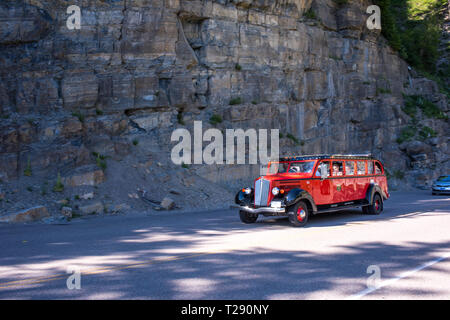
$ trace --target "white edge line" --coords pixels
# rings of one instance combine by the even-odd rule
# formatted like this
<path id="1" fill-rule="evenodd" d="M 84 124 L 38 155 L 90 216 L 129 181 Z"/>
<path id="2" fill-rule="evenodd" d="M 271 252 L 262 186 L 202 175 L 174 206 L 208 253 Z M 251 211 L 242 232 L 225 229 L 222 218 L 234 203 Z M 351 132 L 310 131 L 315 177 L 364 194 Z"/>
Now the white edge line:
<path id="1" fill-rule="evenodd" d="M 450 257 L 450 252 L 449 252 L 444 255 L 431 261 L 424 264 L 412 270 L 401 273 L 400 275 L 394 278 L 387 280 L 383 281 L 377 286 L 373 288 L 368 288 L 358 293 L 347 298 L 345 299 L 348 300 L 356 300 L 361 298 L 373 292 L 382 288 L 390 285 L 402 279 L 410 276 L 413 274 L 433 265 L 441 261 Z"/>

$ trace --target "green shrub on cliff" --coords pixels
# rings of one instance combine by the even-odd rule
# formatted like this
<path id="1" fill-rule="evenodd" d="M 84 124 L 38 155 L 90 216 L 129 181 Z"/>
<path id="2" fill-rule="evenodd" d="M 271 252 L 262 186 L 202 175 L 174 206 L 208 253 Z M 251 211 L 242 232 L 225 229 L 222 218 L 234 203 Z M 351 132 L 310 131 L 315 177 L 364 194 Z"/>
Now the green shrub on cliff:
<path id="1" fill-rule="evenodd" d="M 61 177 L 59 172 L 58 171 L 57 179 L 53 189 L 54 192 L 63 192 L 64 190 L 64 185 L 63 185 Z"/>
<path id="2" fill-rule="evenodd" d="M 408 58 L 405 50 L 398 30 L 398 26 L 396 20 L 397 13 L 393 9 L 394 6 L 392 5 L 391 0 L 375 0 L 374 3 L 380 7 L 382 18 L 381 16 L 382 32 L 383 34 L 389 42 L 390 46 L 394 49 L 397 50 L 402 58 Z"/>
<path id="3" fill-rule="evenodd" d="M 441 10 L 448 0 L 374 0 L 374 4 L 378 5 L 381 10 L 382 33 L 389 42 L 390 46 L 399 52 L 400 56 L 409 62 L 415 68 L 433 73 L 436 71 L 436 61 L 439 56 L 438 49 L 443 19 Z"/>
<path id="4" fill-rule="evenodd" d="M 425 127 L 421 128 L 418 134 L 419 134 L 419 140 L 423 141 L 429 138 L 432 138 L 437 136 L 436 130 L 435 132 L 432 128 L 431 128 L 427 126 L 423 126 Z"/>
<path id="5" fill-rule="evenodd" d="M 407 126 L 401 130 L 400 135 L 397 139 L 397 143 L 401 144 L 401 143 L 412 140 L 412 139 L 415 135 L 417 130 L 417 128 L 413 126 Z"/>
<path id="6" fill-rule="evenodd" d="M 240 97 L 235 97 L 237 98 L 232 98 L 229 103 L 229 105 L 237 105 L 242 104 L 242 98 Z"/>
<path id="7" fill-rule="evenodd" d="M 418 107 L 422 112 L 425 117 L 429 118 L 442 119 L 446 120 L 447 116 L 443 112 L 438 106 L 424 97 L 419 95 L 412 95 L 408 96 L 404 96 L 405 104 L 402 110 L 411 117 L 415 119 L 417 112 Z"/>
<path id="8" fill-rule="evenodd" d="M 27 164 L 24 170 L 24 175 L 29 177 L 32 176 L 32 171 L 30 161 L 30 159 L 28 159 L 27 162 Z"/>
<path id="9" fill-rule="evenodd" d="M 317 19 L 317 15 L 316 14 L 312 8 L 311 8 L 303 14 L 303 16 L 309 19 Z"/>
<path id="10" fill-rule="evenodd" d="M 349 1 L 350 0 L 334 0 L 335 3 L 340 6 L 343 5 L 347 4 Z"/>
<path id="11" fill-rule="evenodd" d="M 213 125 L 215 125 L 221 123 L 222 123 L 223 120 L 221 116 L 217 114 L 213 114 L 211 117 L 209 122 Z"/>

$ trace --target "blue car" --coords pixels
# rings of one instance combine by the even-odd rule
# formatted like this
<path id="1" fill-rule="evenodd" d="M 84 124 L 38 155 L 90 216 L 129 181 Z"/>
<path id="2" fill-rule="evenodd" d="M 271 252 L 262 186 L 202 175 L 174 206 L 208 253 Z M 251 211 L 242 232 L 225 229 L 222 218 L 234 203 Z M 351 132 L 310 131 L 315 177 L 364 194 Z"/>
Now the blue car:
<path id="1" fill-rule="evenodd" d="M 433 183 L 432 188 L 432 193 L 433 195 L 440 194 L 450 194 L 450 176 L 446 175 L 448 176 L 441 176 Z"/>

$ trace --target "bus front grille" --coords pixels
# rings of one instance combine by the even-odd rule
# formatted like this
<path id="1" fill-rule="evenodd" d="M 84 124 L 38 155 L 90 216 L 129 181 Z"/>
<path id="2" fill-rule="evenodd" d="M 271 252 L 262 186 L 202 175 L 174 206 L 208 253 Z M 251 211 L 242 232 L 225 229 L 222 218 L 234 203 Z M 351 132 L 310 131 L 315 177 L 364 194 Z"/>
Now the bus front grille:
<path id="1" fill-rule="evenodd" d="M 266 206 L 268 201 L 269 190 L 270 186 L 270 181 L 261 178 L 255 182 L 255 206 Z"/>

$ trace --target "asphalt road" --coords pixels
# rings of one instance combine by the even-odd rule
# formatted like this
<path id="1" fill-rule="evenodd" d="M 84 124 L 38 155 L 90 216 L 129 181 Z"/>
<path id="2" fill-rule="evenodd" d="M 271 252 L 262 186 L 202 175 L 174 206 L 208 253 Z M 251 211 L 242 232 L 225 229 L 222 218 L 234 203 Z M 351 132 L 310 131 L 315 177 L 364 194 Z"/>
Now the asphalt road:
<path id="1" fill-rule="evenodd" d="M 386 201 L 384 212 L 378 216 L 365 216 L 358 210 L 312 216 L 306 228 L 292 228 L 286 219 L 261 218 L 253 226 L 240 223 L 236 210 L 182 213 L 135 214 L 129 216 L 103 217 L 73 220 L 69 225 L 0 225 L 0 299 L 450 299 L 450 196 L 433 196 L 424 190 L 408 193 L 392 192 L 390 200 Z M 69 290 L 67 282 L 76 288 Z"/>

